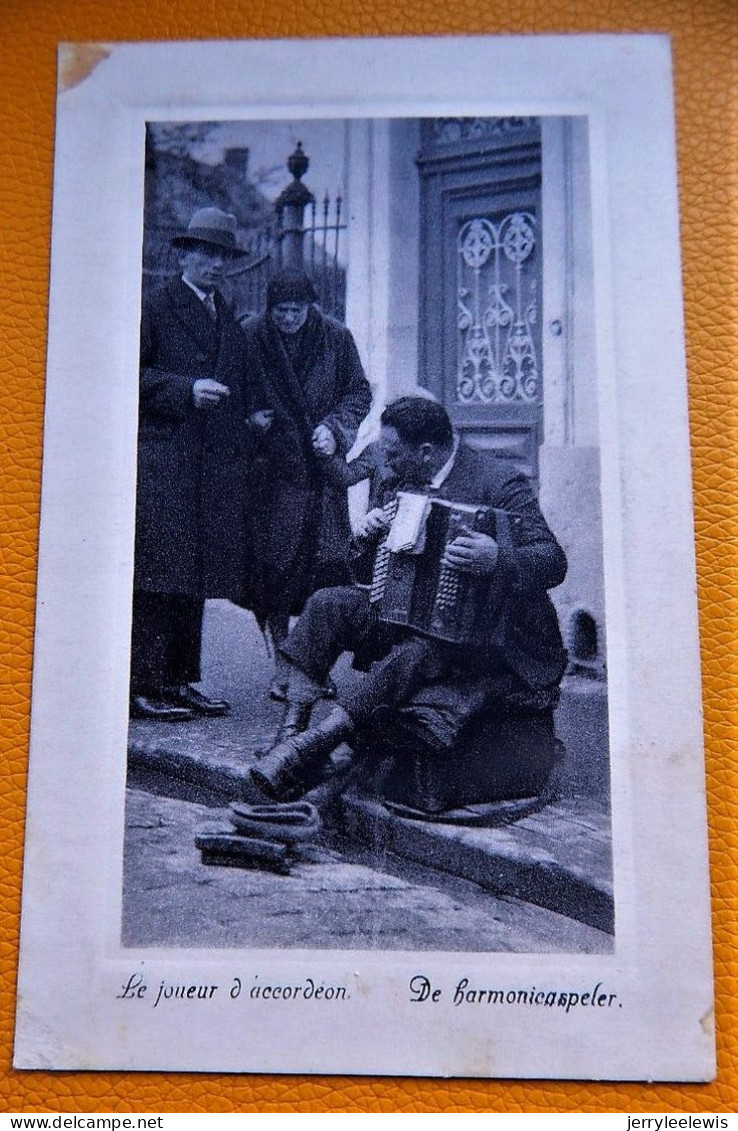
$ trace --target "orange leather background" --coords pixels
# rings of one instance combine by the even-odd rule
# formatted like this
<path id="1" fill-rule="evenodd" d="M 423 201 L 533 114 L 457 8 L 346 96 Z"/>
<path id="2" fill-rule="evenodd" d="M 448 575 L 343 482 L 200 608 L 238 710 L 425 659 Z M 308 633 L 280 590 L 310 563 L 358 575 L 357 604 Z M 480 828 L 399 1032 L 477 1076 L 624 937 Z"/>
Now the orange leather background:
<path id="1" fill-rule="evenodd" d="M 316 3 L 312 0 L 217 0 L 105 0 L 6 0 L 0 6 L 0 88 L 4 106 L 0 121 L 0 374 L 0 430 L 2 575 L 0 730 L 4 787 L 1 809 L 0 906 L 4 914 L 0 943 L 0 1101 L 4 1111 L 364 1111 L 449 1112 L 480 1111 L 727 1112 L 738 1109 L 738 1033 L 736 944 L 738 823 L 735 818 L 738 574 L 735 568 L 738 521 L 735 503 L 738 406 L 735 381 L 738 272 L 736 115 L 738 12 L 733 0 L 522 0 L 494 5 L 487 0 L 365 0 Z M 463 33 L 556 33 L 571 32 L 666 32 L 672 36 L 675 71 L 702 646 L 713 891 L 719 1076 L 714 1084 L 698 1086 L 597 1083 L 84 1073 L 14 1073 L 11 1062 L 23 833 L 39 494 L 57 41 Z"/>

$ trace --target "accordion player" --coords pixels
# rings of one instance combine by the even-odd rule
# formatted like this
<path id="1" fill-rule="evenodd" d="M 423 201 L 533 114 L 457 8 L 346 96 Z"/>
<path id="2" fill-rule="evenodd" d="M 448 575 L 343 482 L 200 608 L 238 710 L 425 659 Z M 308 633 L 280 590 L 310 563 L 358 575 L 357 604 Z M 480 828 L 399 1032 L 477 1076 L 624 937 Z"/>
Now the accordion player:
<path id="1" fill-rule="evenodd" d="M 401 491 L 389 505 L 390 528 L 376 550 L 369 597 L 381 622 L 408 628 L 423 635 L 454 644 L 475 644 L 483 641 L 482 627 L 490 601 L 492 581 L 456 569 L 443 561 L 447 546 L 466 532 L 479 531 L 500 539 L 509 539 L 509 524 L 517 517 L 500 510 L 433 498 L 426 495 Z"/>

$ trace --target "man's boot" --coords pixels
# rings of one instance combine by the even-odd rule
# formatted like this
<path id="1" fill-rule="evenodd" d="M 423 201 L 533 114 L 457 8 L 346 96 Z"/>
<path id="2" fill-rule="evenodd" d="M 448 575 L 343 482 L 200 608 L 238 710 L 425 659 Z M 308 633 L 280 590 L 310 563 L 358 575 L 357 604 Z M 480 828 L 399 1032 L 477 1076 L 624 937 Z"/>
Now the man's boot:
<path id="1" fill-rule="evenodd" d="M 285 705 L 281 720 L 275 736 L 270 745 L 256 752 L 261 758 L 275 748 L 304 732 L 308 729 L 314 702 L 299 702 L 287 701 Z"/>
<path id="2" fill-rule="evenodd" d="M 263 759 L 250 772 L 251 781 L 269 797 L 277 801 L 287 801 L 296 800 L 321 783 L 326 775 L 326 759 L 335 748 L 353 734 L 353 725 L 349 717 L 340 707 L 320 724 L 273 747 Z"/>

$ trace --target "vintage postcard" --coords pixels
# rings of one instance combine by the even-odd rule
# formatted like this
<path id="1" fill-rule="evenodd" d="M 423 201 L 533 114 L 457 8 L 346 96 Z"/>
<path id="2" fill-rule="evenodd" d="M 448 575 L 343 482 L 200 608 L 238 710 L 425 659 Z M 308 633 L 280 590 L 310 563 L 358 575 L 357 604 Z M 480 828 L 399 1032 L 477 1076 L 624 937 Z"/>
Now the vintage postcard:
<path id="1" fill-rule="evenodd" d="M 705 812 L 670 51 L 665 37 L 599 37 L 66 45 L 60 54 L 41 546 L 15 1067 L 708 1081 L 715 1072 Z"/>

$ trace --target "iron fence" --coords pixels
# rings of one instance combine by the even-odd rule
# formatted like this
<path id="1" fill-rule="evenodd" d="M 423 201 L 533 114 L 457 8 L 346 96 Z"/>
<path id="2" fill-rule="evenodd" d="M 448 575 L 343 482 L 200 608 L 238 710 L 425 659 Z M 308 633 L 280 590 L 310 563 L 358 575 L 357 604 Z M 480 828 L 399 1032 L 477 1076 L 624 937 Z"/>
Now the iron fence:
<path id="1" fill-rule="evenodd" d="M 339 194 L 332 200 L 327 193 L 319 205 L 314 199 L 307 207 L 301 242 L 303 264 L 315 287 L 322 310 L 340 320 L 345 321 L 346 291 L 346 269 L 341 260 L 341 237 L 348 227 L 342 217 L 342 199 Z M 238 318 L 243 321 L 258 314 L 265 309 L 267 284 L 272 271 L 283 262 L 284 233 L 276 213 L 267 225 L 238 232 L 239 243 L 246 253 L 245 257 L 227 268 L 223 293 L 233 307 Z M 161 285 L 178 270 L 178 256 L 170 241 L 180 232 L 176 229 L 158 224 L 148 216 L 144 234 L 143 265 L 143 285 L 145 294 Z"/>

